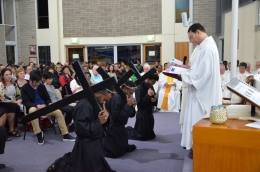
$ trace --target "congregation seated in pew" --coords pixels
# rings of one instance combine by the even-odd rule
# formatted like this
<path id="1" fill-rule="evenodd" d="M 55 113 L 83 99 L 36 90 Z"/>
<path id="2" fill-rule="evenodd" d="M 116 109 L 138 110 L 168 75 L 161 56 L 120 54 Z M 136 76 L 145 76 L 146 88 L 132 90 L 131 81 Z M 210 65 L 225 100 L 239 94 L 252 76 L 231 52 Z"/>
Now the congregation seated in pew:
<path id="1" fill-rule="evenodd" d="M 157 108 L 161 109 L 161 111 L 174 112 L 179 112 L 180 108 L 180 103 L 181 105 L 180 98 L 181 94 L 180 92 L 182 84 L 182 82 L 177 79 L 167 76 L 162 73 L 161 72 L 159 76 L 158 87 L 158 101 Z M 169 67 L 168 65 L 167 68 Z"/>

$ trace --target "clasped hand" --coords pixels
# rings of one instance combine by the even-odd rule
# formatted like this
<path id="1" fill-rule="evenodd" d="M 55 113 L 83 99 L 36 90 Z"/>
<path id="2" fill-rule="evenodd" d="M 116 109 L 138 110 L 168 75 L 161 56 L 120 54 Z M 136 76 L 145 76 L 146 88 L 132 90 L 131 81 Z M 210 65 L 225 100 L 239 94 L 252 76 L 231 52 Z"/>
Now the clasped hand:
<path id="1" fill-rule="evenodd" d="M 102 124 L 106 123 L 109 116 L 109 114 L 105 107 L 105 104 L 103 104 L 103 110 L 100 111 L 98 115 L 98 118 L 101 124 Z"/>

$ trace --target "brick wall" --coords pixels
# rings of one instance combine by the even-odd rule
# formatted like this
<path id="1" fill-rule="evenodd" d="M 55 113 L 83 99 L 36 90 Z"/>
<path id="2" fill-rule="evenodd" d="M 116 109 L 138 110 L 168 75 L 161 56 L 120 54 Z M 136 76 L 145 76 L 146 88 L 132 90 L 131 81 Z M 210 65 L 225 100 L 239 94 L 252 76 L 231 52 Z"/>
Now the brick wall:
<path id="1" fill-rule="evenodd" d="M 217 37 L 216 34 L 216 0 L 195 0 L 194 3 L 194 23 L 201 23 L 205 28 L 208 35 L 213 37 L 215 40 L 215 42 Z"/>
<path id="2" fill-rule="evenodd" d="M 64 37 L 99 37 L 120 36 L 139 35 L 160 34 L 162 33 L 161 4 L 161 0 L 94 0 L 78 0 L 74 1 L 70 0 L 62 0 L 63 12 L 63 21 Z"/>
<path id="3" fill-rule="evenodd" d="M 27 65 L 29 61 L 30 52 L 29 54 L 29 45 L 36 45 L 36 25 L 35 14 L 36 16 L 35 7 L 35 0 L 16 0 L 16 5 L 17 29 L 18 45 L 18 49 L 19 61 L 23 61 Z"/>
<path id="4" fill-rule="evenodd" d="M 7 63 L 6 57 L 6 53 L 5 38 L 5 27 L 2 25 L 0 25 L 0 60 L 1 58 L 0 64 L 6 65 Z"/>

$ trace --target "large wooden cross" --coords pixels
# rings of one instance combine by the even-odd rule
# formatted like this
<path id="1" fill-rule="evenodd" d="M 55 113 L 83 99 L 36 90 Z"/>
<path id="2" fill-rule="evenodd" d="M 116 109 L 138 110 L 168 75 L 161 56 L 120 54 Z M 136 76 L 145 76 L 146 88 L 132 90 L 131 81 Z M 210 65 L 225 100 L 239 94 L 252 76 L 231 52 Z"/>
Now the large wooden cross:
<path id="1" fill-rule="evenodd" d="M 126 73 L 118 80 L 117 84 L 114 85 L 115 89 L 118 93 L 124 102 L 126 101 L 126 94 L 121 90 L 120 86 L 126 82 L 134 73 L 135 72 L 131 69 Z M 110 78 L 110 77 L 107 72 L 103 70 L 104 69 L 100 67 L 98 68 L 97 69 L 98 73 L 102 76 L 103 79 L 107 79 Z"/>
<path id="2" fill-rule="evenodd" d="M 88 82 L 80 64 L 78 60 L 77 62 L 74 62 L 73 67 L 80 82 L 83 89 L 83 90 L 70 96 L 59 101 L 51 104 L 30 114 L 29 114 L 22 118 L 24 122 L 28 122 L 35 119 L 45 115 L 69 104 L 84 98 L 87 98 L 92 105 L 94 114 L 98 114 L 102 109 L 95 96 L 94 93 L 105 89 L 109 85 L 115 85 L 116 81 L 114 77 L 109 78 L 99 83 L 92 86 L 90 86 Z"/>
<path id="3" fill-rule="evenodd" d="M 135 71 L 135 75 L 137 78 L 137 79 L 134 83 L 137 85 L 141 84 L 143 82 L 153 74 L 156 73 L 157 69 L 155 67 L 151 69 L 142 76 L 140 74 L 138 70 L 134 65 L 132 61 L 129 61 L 128 64 L 132 70 L 133 69 Z"/>

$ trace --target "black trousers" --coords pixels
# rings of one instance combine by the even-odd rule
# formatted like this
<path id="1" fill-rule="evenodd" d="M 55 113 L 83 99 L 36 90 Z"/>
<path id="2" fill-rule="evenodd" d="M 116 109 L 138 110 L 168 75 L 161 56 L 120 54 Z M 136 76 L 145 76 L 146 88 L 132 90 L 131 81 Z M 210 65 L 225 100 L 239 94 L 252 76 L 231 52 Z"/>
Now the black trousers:
<path id="1" fill-rule="evenodd" d="M 65 106 L 59 109 L 63 112 L 66 113 L 65 117 L 65 121 L 66 125 L 69 125 L 71 123 L 72 119 L 72 114 L 74 110 L 74 107 L 72 106 L 66 105 L 68 106 Z"/>
<path id="2" fill-rule="evenodd" d="M 0 126 L 0 154 L 3 154 L 4 152 L 6 139 L 7 133 L 5 127 Z"/>

